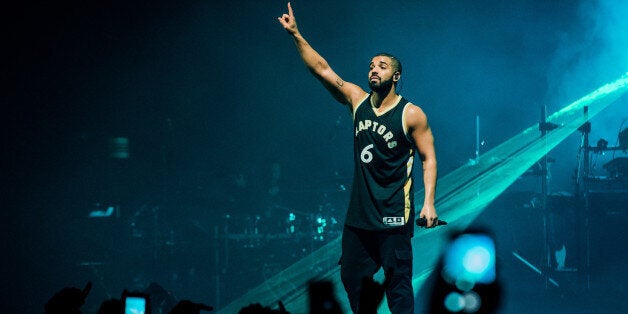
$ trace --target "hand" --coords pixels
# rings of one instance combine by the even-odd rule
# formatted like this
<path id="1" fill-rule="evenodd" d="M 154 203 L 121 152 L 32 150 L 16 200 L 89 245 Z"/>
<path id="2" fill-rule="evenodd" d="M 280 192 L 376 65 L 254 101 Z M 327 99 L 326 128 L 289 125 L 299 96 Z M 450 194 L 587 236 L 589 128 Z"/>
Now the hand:
<path id="1" fill-rule="evenodd" d="M 289 1 L 287 5 L 288 7 L 288 14 L 284 13 L 281 17 L 277 18 L 287 32 L 292 35 L 296 34 L 298 31 L 296 22 L 290 2 Z"/>
<path id="2" fill-rule="evenodd" d="M 437 226 L 438 222 L 438 216 L 435 209 L 433 205 L 429 204 L 425 204 L 427 205 L 424 205 L 420 213 L 419 218 L 425 218 L 427 222 L 426 228 L 431 228 Z"/>

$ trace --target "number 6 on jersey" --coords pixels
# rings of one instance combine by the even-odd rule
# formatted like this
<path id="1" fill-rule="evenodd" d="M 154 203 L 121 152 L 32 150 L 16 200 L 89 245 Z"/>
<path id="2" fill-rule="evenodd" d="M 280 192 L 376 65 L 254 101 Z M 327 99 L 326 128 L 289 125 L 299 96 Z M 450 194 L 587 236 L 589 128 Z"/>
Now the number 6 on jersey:
<path id="1" fill-rule="evenodd" d="M 362 150 L 360 156 L 363 163 L 367 163 L 371 162 L 373 158 L 373 154 L 369 150 L 374 147 L 374 144 L 369 144 Z"/>

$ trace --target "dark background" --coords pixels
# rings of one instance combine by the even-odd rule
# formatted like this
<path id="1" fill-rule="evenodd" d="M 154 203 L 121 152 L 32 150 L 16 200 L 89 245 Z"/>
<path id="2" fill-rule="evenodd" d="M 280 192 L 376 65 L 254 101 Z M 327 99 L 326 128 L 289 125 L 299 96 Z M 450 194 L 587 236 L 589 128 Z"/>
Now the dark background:
<path id="1" fill-rule="evenodd" d="M 284 233 L 286 216 L 295 214 L 303 229 L 311 231 L 314 213 L 342 222 L 352 173 L 351 117 L 345 108 L 337 104 L 303 66 L 291 40 L 275 19 L 287 10 L 284 1 L 130 1 L 61 3 L 38 1 L 5 8 L 2 82 L 5 113 L 3 178 L 4 264 L 6 311 L 40 312 L 46 300 L 62 286 L 83 286 L 88 279 L 96 282 L 90 310 L 106 297 L 118 297 L 123 288 L 140 289 L 155 280 L 180 296 L 210 303 L 225 302 L 249 286 L 336 235 L 337 225 L 330 226 L 325 241 L 297 241 L 292 256 L 275 257 L 280 251 L 255 252 L 255 244 L 238 256 L 240 250 L 228 249 L 216 234 L 251 232 L 257 219 L 268 232 Z M 539 121 L 543 105 L 552 113 L 628 71 L 627 4 L 622 1 L 324 1 L 294 1 L 292 5 L 302 33 L 344 79 L 365 87 L 370 56 L 385 50 L 401 58 L 404 68 L 400 93 L 426 110 L 434 133 L 441 177 L 475 157 L 476 115 L 481 119 L 480 136 L 484 152 Z M 553 158 L 550 192 L 572 191 L 580 137 L 575 133 L 550 154 Z M 612 147 L 628 116 L 628 103 L 624 97 L 592 121 L 591 144 L 604 137 Z M 129 159 L 112 158 L 111 138 L 128 138 Z M 220 276 L 250 278 L 248 271 L 259 277 L 228 288 Z M 88 213 L 116 206 L 114 217 L 88 220 Z M 594 159 L 596 174 L 605 175 L 602 165 L 616 156 L 608 154 Z M 522 182 L 521 189 L 533 190 L 539 186 Z M 281 171 L 273 180 L 273 166 Z M 234 241 L 237 248 L 251 244 Z M 263 263 L 263 272 L 253 265 Z M 279 186 L 278 194 L 268 191 Z"/>

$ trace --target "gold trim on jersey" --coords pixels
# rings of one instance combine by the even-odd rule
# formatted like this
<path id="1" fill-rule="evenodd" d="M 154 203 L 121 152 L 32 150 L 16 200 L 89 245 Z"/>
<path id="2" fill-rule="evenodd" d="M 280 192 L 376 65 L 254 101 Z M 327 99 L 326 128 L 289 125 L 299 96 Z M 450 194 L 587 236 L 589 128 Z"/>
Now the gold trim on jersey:
<path id="1" fill-rule="evenodd" d="M 397 95 L 397 99 L 394 105 L 393 105 L 381 112 L 378 112 L 377 109 L 373 103 L 372 97 L 370 100 L 371 108 L 376 116 L 379 117 L 385 114 L 397 106 L 400 102 L 402 98 L 402 96 L 401 95 Z"/>
<path id="2" fill-rule="evenodd" d="M 402 113 L 402 128 L 406 139 L 412 143 L 414 143 L 414 141 L 413 141 L 406 122 L 406 111 L 409 105 L 411 105 L 411 103 L 409 101 L 404 107 Z"/>
<path id="3" fill-rule="evenodd" d="M 352 113 L 352 117 L 354 121 L 355 119 L 355 114 L 360 106 L 361 106 L 370 95 L 368 92 L 364 97 L 358 104 L 354 109 Z"/>
<path id="4" fill-rule="evenodd" d="M 404 204 L 405 202 L 404 211 L 404 216 L 406 221 L 408 221 L 411 213 L 412 205 L 411 198 L 412 176 L 412 171 L 414 159 L 414 150 L 410 148 L 410 156 L 406 164 L 407 174 L 407 180 L 404 186 Z"/>

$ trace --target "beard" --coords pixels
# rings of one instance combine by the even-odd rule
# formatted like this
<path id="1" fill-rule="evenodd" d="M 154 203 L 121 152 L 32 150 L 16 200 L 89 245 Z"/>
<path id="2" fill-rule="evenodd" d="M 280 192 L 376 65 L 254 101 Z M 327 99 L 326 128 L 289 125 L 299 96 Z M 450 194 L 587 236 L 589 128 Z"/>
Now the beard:
<path id="1" fill-rule="evenodd" d="M 381 92 L 389 92 L 393 84 L 393 82 L 392 78 L 388 80 L 381 80 L 381 77 L 380 80 L 369 80 L 369 87 L 370 87 L 372 91 L 380 93 Z"/>

